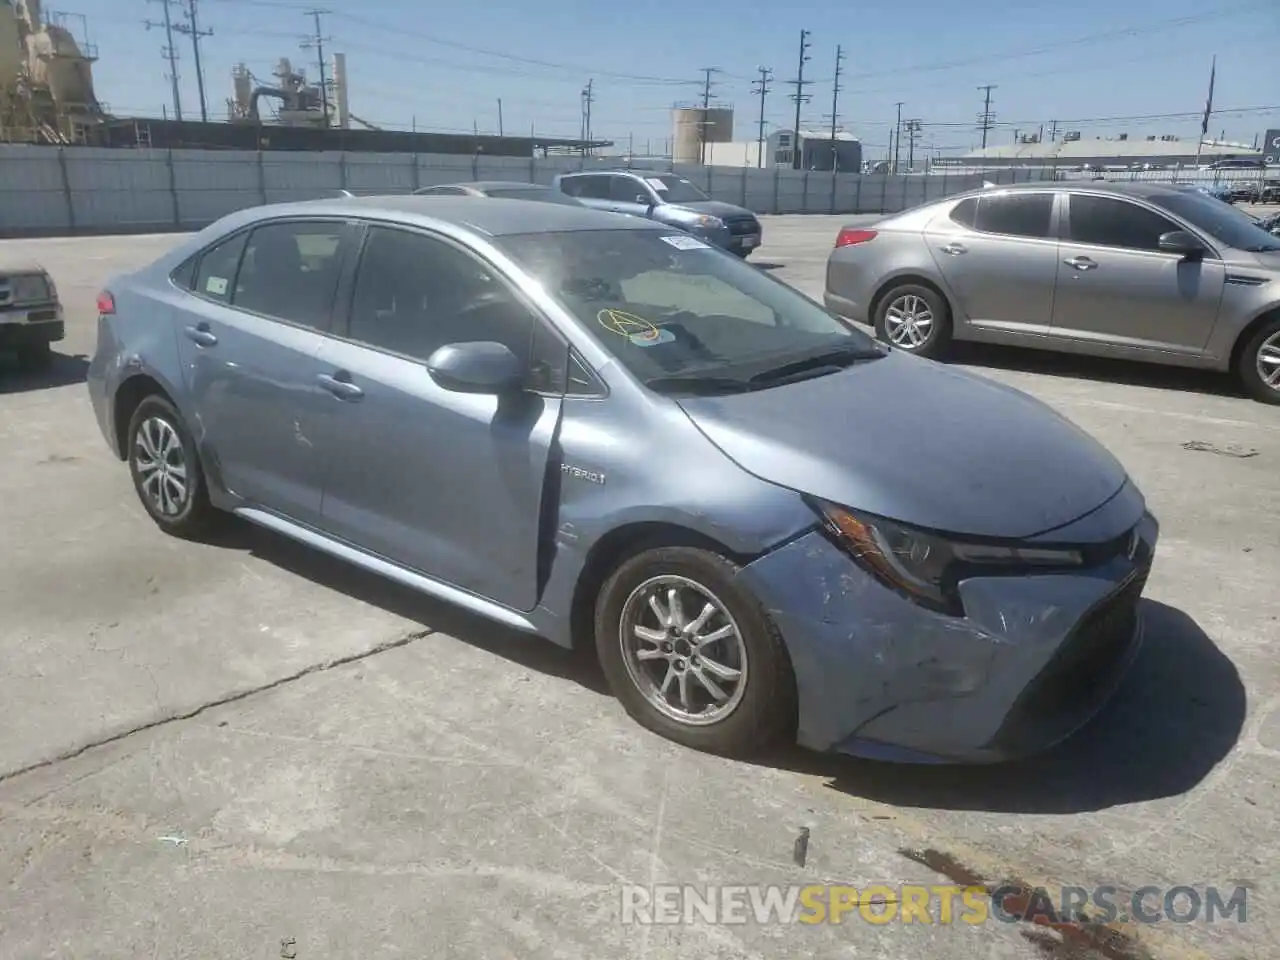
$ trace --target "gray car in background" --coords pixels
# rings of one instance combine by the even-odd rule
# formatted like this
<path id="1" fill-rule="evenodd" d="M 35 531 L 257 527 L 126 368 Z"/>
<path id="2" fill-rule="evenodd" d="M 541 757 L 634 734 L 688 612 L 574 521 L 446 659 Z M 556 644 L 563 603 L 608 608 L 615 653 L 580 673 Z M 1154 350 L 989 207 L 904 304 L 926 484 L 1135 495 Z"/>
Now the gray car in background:
<path id="1" fill-rule="evenodd" d="M 952 339 L 990 342 L 1234 372 L 1252 398 L 1280 405 L 1280 241 L 1240 211 L 1191 189 L 1155 184 L 1056 183 L 971 191 L 901 213 L 866 227 L 842 229 L 827 264 L 825 302 L 837 315 L 874 324 L 880 338 L 907 352 L 934 358 L 944 356 Z"/>
<path id="2" fill-rule="evenodd" d="M 618 170 L 569 173 L 558 176 L 554 182 L 559 190 L 595 209 L 648 218 L 681 229 L 745 259 L 762 243 L 762 227 L 757 217 L 745 208 L 712 199 L 692 182 L 673 173 L 641 170 Z"/>
<path id="3" fill-rule="evenodd" d="M 229 513 L 518 630 L 596 652 L 613 691 L 639 723 L 688 746 L 738 755 L 785 737 L 812 748 L 903 760 L 996 760 L 1042 749 L 1077 729 L 1110 697 L 1141 642 L 1140 602 L 1159 528 L 1122 466 L 1088 435 L 1041 403 L 1010 388 L 886 348 L 779 281 L 691 235 L 650 221 L 565 206 L 467 197 L 368 197 L 263 207 L 228 216 L 143 270 L 113 279 L 99 298 L 98 344 L 88 372 L 88 394 L 107 445 L 127 464 L 138 496 L 157 526 L 173 535 L 198 536 Z"/>
<path id="4" fill-rule="evenodd" d="M 421 187 L 413 191 L 413 195 L 428 196 L 466 196 L 537 201 L 579 206 L 577 201 L 551 186 L 515 181 L 474 181 L 469 182 Z"/>

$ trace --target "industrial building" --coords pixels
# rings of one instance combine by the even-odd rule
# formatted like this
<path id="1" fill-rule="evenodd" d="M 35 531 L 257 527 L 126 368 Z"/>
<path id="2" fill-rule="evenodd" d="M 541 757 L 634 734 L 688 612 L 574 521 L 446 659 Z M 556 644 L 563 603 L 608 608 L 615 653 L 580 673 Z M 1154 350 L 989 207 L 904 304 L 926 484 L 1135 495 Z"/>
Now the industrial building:
<path id="1" fill-rule="evenodd" d="M 734 141 L 734 116 L 732 107 L 678 107 L 673 110 L 673 143 L 672 160 L 676 163 L 702 164 L 725 167 L 794 167 L 797 149 L 800 154 L 799 168 L 814 171 L 839 171 L 858 172 L 862 170 L 862 147 L 858 137 L 843 131 L 835 131 L 834 140 L 831 131 L 801 130 L 798 136 L 791 130 L 776 130 L 763 141 L 763 158 L 759 140 Z"/>
<path id="2" fill-rule="evenodd" d="M 1048 166 L 1103 169 L 1128 169 L 1182 167 L 1228 159 L 1259 158 L 1263 152 L 1248 144 L 1233 143 L 1170 135 L 1149 135 L 1139 139 L 1122 133 L 1107 137 L 1084 137 L 1080 131 L 1068 131 L 1060 137 L 1044 141 L 1038 133 L 1021 135 L 1012 143 L 989 146 L 959 157 L 937 159 L 935 165 L 970 167 L 1035 167 Z"/>
<path id="3" fill-rule="evenodd" d="M 586 153 L 613 145 L 610 141 L 585 141 L 563 138 L 466 135 L 385 130 L 351 112 L 346 56 L 333 54 L 329 82 L 315 85 L 287 59 L 281 59 L 270 81 L 260 83 L 242 63 L 232 71 L 232 97 L 227 100 L 227 122 L 209 122 L 181 118 L 121 117 L 109 115 L 94 93 L 92 66 L 99 56 L 92 44 L 78 42 L 67 28 L 47 18 L 39 0 L 0 0 L 0 142 L 144 148 L 207 148 L 261 150 L 327 150 L 360 152 L 460 154 L 531 158 L 538 155 Z M 270 113 L 261 109 L 264 99 L 273 105 Z"/>

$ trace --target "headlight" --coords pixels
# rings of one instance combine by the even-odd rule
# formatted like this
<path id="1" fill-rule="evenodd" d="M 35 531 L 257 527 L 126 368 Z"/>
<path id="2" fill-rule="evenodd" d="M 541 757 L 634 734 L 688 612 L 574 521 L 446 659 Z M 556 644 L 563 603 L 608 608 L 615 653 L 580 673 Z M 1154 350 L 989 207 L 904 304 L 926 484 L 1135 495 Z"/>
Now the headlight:
<path id="1" fill-rule="evenodd" d="M 724 227 L 724 222 L 720 219 L 716 217 L 708 215 L 700 215 L 694 219 L 693 224 L 694 226 L 705 229 L 716 229 Z"/>
<path id="2" fill-rule="evenodd" d="M 1028 547 L 952 540 L 942 535 L 909 527 L 886 519 L 853 512 L 843 507 L 816 499 L 812 504 L 824 519 L 827 533 L 861 566 L 887 586 L 930 608 L 953 615 L 962 615 L 963 610 L 956 587 L 960 580 L 970 576 L 995 575 L 1002 571 L 1012 573 L 1024 568 L 1068 568 L 1081 566 L 1085 559 L 1079 550 Z"/>
<path id="3" fill-rule="evenodd" d="M 36 274 L 18 275 L 11 279 L 12 299 L 15 303 L 42 302 L 50 299 L 49 285 L 44 276 Z"/>

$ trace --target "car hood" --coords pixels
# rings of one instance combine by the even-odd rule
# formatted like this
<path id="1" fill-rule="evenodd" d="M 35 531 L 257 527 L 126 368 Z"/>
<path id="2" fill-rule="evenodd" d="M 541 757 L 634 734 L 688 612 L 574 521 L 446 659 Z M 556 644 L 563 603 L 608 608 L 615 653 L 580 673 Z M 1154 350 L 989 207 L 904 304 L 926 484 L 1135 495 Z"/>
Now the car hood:
<path id="1" fill-rule="evenodd" d="M 708 215 L 719 217 L 748 215 L 753 216 L 749 210 L 726 202 L 711 200 L 694 202 L 666 204 L 663 206 L 670 210 L 684 211 L 695 214 Z"/>
<path id="2" fill-rule="evenodd" d="M 1024 538 L 1047 532 L 1084 516 L 1114 496 L 1128 479 L 1122 465 L 1091 436 L 1040 402 L 1012 388 L 938 364 L 892 351 L 882 359 L 859 363 L 843 371 L 756 392 L 715 397 L 681 398 L 678 402 L 699 429 L 739 466 L 762 479 L 866 512 L 921 527 L 970 536 Z"/>

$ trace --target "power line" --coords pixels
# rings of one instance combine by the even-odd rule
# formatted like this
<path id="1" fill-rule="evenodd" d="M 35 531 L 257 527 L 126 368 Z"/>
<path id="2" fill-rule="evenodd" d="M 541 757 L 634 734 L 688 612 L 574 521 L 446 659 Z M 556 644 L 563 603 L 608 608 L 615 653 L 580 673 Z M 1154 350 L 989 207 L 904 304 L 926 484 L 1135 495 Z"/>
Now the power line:
<path id="1" fill-rule="evenodd" d="M 322 110 L 325 126 L 328 127 L 330 114 L 329 108 L 328 85 L 324 52 L 324 43 L 332 38 L 323 36 L 321 17 L 331 11 L 318 9 L 305 10 L 305 15 L 311 17 L 314 23 L 314 34 L 303 39 L 299 46 L 303 49 L 310 49 L 314 47 L 317 51 L 317 59 L 319 70 L 319 88 L 322 104 Z"/>
<path id="2" fill-rule="evenodd" d="M 985 91 L 984 108 L 978 118 L 982 135 L 982 148 L 986 149 L 989 131 L 994 127 L 995 115 L 991 110 L 991 92 L 995 85 L 987 84 L 976 89 Z"/>
<path id="3" fill-rule="evenodd" d="M 753 82 L 753 95 L 758 96 L 760 101 L 758 126 L 757 151 L 757 168 L 763 167 L 766 122 L 765 117 L 765 104 L 767 95 L 770 91 L 769 84 L 773 76 L 772 68 L 758 66 L 759 79 Z"/>
<path id="4" fill-rule="evenodd" d="M 172 101 L 176 120 L 181 121 L 182 117 L 181 100 L 177 64 L 179 57 L 173 41 L 173 34 L 174 28 L 171 17 L 170 9 L 175 0 L 147 0 L 148 3 L 160 3 L 164 12 L 163 21 L 158 23 L 150 20 L 143 21 L 148 31 L 154 28 L 164 28 L 166 37 L 166 45 L 161 51 L 162 56 L 168 61 L 170 71 L 167 76 L 171 83 Z"/>
<path id="5" fill-rule="evenodd" d="M 792 163 L 793 169 L 802 169 L 802 145 L 800 133 L 801 114 L 802 104 L 808 101 L 812 98 L 804 93 L 804 88 L 814 82 L 804 80 L 804 65 L 811 59 L 808 55 L 810 30 L 801 29 L 800 36 L 797 77 L 787 83 L 795 88 L 795 93 L 791 97 L 795 104 L 795 119 L 793 133 L 793 152 Z"/>
<path id="6" fill-rule="evenodd" d="M 213 30 L 202 30 L 199 26 L 197 7 L 199 0 L 186 0 L 184 11 L 186 23 L 174 24 L 171 29 L 190 37 L 192 44 L 202 122 L 208 122 L 207 106 L 200 52 L 200 40 L 213 35 Z"/>
<path id="7" fill-rule="evenodd" d="M 721 71 L 716 67 L 701 68 L 704 75 L 701 118 L 699 139 L 700 151 L 700 164 L 706 165 L 706 147 L 709 130 L 709 123 L 708 114 L 713 83 L 712 76 Z"/>

